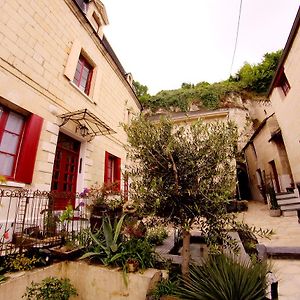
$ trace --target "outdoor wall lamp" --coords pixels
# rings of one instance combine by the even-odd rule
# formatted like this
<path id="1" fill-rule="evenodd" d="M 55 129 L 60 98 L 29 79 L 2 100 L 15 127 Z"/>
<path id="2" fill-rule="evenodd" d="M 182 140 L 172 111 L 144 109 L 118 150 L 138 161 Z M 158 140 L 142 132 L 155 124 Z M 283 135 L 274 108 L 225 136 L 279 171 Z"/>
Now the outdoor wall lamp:
<path id="1" fill-rule="evenodd" d="M 78 129 L 81 135 L 81 136 L 85 137 L 85 136 L 89 135 L 89 130 L 85 125 L 81 124 L 79 125 L 78 125 L 77 129 Z"/>

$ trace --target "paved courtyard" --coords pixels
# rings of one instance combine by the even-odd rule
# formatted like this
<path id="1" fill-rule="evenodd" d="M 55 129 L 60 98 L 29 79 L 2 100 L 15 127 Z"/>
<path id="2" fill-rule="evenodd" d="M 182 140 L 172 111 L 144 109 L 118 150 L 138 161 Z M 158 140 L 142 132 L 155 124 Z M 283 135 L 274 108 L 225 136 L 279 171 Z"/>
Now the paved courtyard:
<path id="1" fill-rule="evenodd" d="M 256 201 L 249 201 L 249 207 L 248 211 L 239 214 L 239 218 L 248 224 L 265 229 L 273 229 L 274 233 L 270 240 L 263 238 L 259 238 L 259 242 L 267 246 L 277 246 L 300 247 L 300 225 L 296 216 L 286 217 L 270 217 L 267 205 Z M 271 262 L 273 266 L 273 271 L 276 275 L 279 281 L 279 300 L 295 300 L 300 299 L 300 260 L 280 259 L 273 259 Z"/>

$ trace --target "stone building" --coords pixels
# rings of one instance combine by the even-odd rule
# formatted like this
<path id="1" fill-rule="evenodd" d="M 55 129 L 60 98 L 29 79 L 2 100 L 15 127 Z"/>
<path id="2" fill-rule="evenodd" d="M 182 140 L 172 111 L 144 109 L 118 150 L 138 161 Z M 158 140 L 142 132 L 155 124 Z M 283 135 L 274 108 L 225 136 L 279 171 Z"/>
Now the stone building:
<path id="1" fill-rule="evenodd" d="M 300 56 L 300 35 L 299 31 L 300 21 L 300 9 L 299 9 L 290 33 L 287 41 L 278 67 L 269 90 L 269 97 L 273 107 L 280 129 L 280 133 L 286 149 L 288 159 L 290 164 L 292 176 L 295 183 L 300 183 L 300 164 L 299 160 L 300 144 L 300 121 L 299 117 L 300 111 L 300 104 L 299 100 L 300 86 L 299 80 L 300 72 L 298 65 L 298 63 Z"/>
<path id="2" fill-rule="evenodd" d="M 176 124 L 190 124 L 200 119 L 204 122 L 215 122 L 217 121 L 222 122 L 231 121 L 235 123 L 237 127 L 239 137 L 238 140 L 238 149 L 240 152 L 245 145 L 247 133 L 252 133 L 252 128 L 249 129 L 248 123 L 249 113 L 248 109 L 244 105 L 240 97 L 231 95 L 234 99 L 236 106 L 234 107 L 217 109 L 213 110 L 197 110 L 185 112 L 161 112 L 151 116 L 150 119 L 154 121 L 159 120 L 162 116 L 166 116 L 172 120 Z M 236 164 L 237 172 L 237 185 L 236 187 L 237 197 L 241 199 L 249 199 L 251 198 L 248 181 L 247 170 L 246 166 L 243 161 L 237 159 L 234 163 Z"/>
<path id="3" fill-rule="evenodd" d="M 291 192 L 300 181 L 300 167 L 299 158 L 300 136 L 300 121 L 298 115 L 300 112 L 300 106 L 298 96 L 300 91 L 300 87 L 298 78 L 300 74 L 297 65 L 300 53 L 300 37 L 299 33 L 300 17 L 300 9 L 297 14 L 286 44 L 276 72 L 268 92 L 269 103 L 262 103 L 260 111 L 265 113 L 255 114 L 260 117 L 256 120 L 257 125 L 253 134 L 244 148 L 245 155 L 247 162 L 251 191 L 253 199 L 263 199 L 264 191 L 264 187 L 268 184 L 272 184 L 276 193 Z M 288 209 L 296 209 L 300 199 L 294 199 L 289 201 L 291 205 Z M 298 197 L 299 193 L 296 191 L 294 198 Z"/>
<path id="4" fill-rule="evenodd" d="M 275 114 L 271 113 L 262 120 L 243 149 L 247 163 L 247 166 L 249 178 L 249 183 L 253 200 L 262 200 L 266 198 L 265 191 L 266 193 L 266 185 L 272 183 L 277 193 L 285 191 L 293 187 L 293 182 L 291 174 L 291 171 L 285 148 L 278 123 Z"/>
<path id="5" fill-rule="evenodd" d="M 127 138 L 120 124 L 129 122 L 133 114 L 140 114 L 141 106 L 133 89 L 131 73 L 126 73 L 103 33 L 103 29 L 108 23 L 105 7 L 100 0 L 85 1 L 81 0 L 42 0 L 36 1 L 6 0 L 0 2 L 0 158 L 0 173 L 8 179 L 5 188 L 22 188 L 68 192 L 79 192 L 95 183 L 116 182 L 122 188 L 122 172 L 126 165 L 126 153 L 123 146 Z M 57 200 L 56 207 L 61 209 L 65 208 L 66 200 Z"/>

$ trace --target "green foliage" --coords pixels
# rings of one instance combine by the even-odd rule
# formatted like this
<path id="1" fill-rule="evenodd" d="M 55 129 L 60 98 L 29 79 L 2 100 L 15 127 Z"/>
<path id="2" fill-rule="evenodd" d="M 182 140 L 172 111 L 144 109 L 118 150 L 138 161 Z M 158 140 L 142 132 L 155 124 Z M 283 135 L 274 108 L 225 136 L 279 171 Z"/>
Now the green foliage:
<path id="1" fill-rule="evenodd" d="M 149 243 L 156 245 L 162 245 L 164 240 L 168 237 L 168 233 L 165 227 L 161 225 L 156 225 L 158 226 L 148 228 L 147 230 L 146 237 Z"/>
<path id="2" fill-rule="evenodd" d="M 143 239 L 139 239 L 135 238 L 124 242 L 122 246 L 122 252 L 125 254 L 122 256 L 122 260 L 119 261 L 119 265 L 124 265 L 125 262 L 129 260 L 135 260 L 139 262 L 139 266 L 143 269 L 149 268 L 153 267 L 156 259 L 155 253 L 152 244 L 150 244 L 147 240 Z"/>
<path id="3" fill-rule="evenodd" d="M 190 271 L 190 276 L 189 280 L 184 280 L 177 293 L 180 297 L 180 299 L 207 300 L 254 300 L 265 299 L 266 294 L 265 291 L 267 286 L 266 281 L 266 276 L 269 269 L 268 265 L 265 263 L 240 261 L 240 262 L 233 258 L 223 255 L 212 255 L 203 266 L 193 266 Z"/>
<path id="4" fill-rule="evenodd" d="M 68 204 L 65 209 L 59 217 L 59 221 L 64 224 L 66 222 L 68 223 L 72 219 L 74 215 L 74 211 L 72 205 L 70 204 Z"/>
<path id="5" fill-rule="evenodd" d="M 164 119 L 155 124 L 142 118 L 133 121 L 130 127 L 125 126 L 130 147 L 128 147 L 129 155 L 134 163 L 130 171 L 132 182 L 132 197 L 137 203 L 140 213 L 146 215 L 154 215 L 180 226 L 190 226 L 196 218 L 202 216 L 206 220 L 203 229 L 209 236 L 210 228 L 220 232 L 225 232 L 224 225 L 217 221 L 224 219 L 225 207 L 225 201 L 231 194 L 234 183 L 235 167 L 232 162 L 235 156 L 236 146 L 236 129 L 234 124 L 217 122 L 207 123 L 198 122 L 190 126 L 185 126 L 174 127 L 171 121 Z"/>
<path id="6" fill-rule="evenodd" d="M 19 254 L 15 256 L 8 256 L 4 263 L 4 265 L 7 270 L 12 272 L 29 270 L 33 269 L 39 263 L 39 259 L 35 257 L 29 258 L 31 257 L 28 257 L 23 254 Z"/>
<path id="7" fill-rule="evenodd" d="M 193 223 L 197 221 L 208 245 L 213 245 L 217 248 L 234 245 L 232 239 L 227 232 L 234 221 L 234 217 L 226 213 L 226 202 L 231 198 L 235 188 L 235 161 L 237 134 L 235 125 L 230 122 L 218 122 L 204 123 L 200 121 L 189 125 L 174 125 L 171 120 L 163 119 L 154 123 L 142 117 L 133 121 L 130 126 L 124 126 L 128 136 L 129 145 L 128 150 L 129 156 L 132 162 L 129 172 L 131 180 L 131 198 L 136 204 L 139 214 L 143 216 L 156 216 L 182 229 L 185 250 L 183 259 L 182 270 L 186 276 L 188 270 L 189 252 L 189 231 Z"/>
<path id="8" fill-rule="evenodd" d="M 138 81 L 133 81 L 133 84 L 135 88 L 136 92 L 136 94 L 142 104 L 147 103 L 147 102 L 151 96 L 148 93 L 148 87 L 145 85 L 140 84 Z"/>
<path id="9" fill-rule="evenodd" d="M 283 50 L 279 50 L 272 53 L 266 53 L 261 63 L 254 65 L 250 65 L 249 63 L 245 63 L 235 76 L 232 76 L 227 80 L 210 84 L 207 82 L 200 82 L 195 85 L 191 83 L 182 83 L 181 88 L 173 90 L 163 90 L 155 95 L 151 96 L 147 93 L 147 87 L 141 86 L 145 88 L 141 89 L 138 85 L 138 90 L 141 90 L 139 98 L 145 107 L 155 111 L 161 108 L 169 110 L 179 109 L 187 112 L 192 104 L 196 104 L 199 108 L 214 109 L 231 106 L 234 107 L 240 105 L 231 99 L 229 104 L 225 97 L 231 94 L 238 94 L 242 96 L 247 93 L 247 97 L 255 98 L 257 94 L 265 94 L 269 87 L 275 72 Z"/>
<path id="10" fill-rule="evenodd" d="M 250 65 L 249 63 L 245 63 L 243 67 L 238 71 L 237 76 L 237 80 L 241 83 L 243 88 L 257 93 L 265 93 L 267 92 L 272 80 L 278 64 L 282 53 L 282 49 L 272 53 L 266 53 L 263 58 L 262 62 L 255 65 Z"/>
<path id="11" fill-rule="evenodd" d="M 30 286 L 26 288 L 26 293 L 21 297 L 30 300 L 36 300 L 40 299 L 45 300 L 68 300 L 72 296 L 78 295 L 76 290 L 72 284 L 71 284 L 69 279 L 63 278 L 47 277 L 40 283 L 36 283 L 32 282 Z"/>
<path id="12" fill-rule="evenodd" d="M 92 250 L 84 254 L 80 259 L 99 257 L 103 264 L 108 265 L 115 263 L 115 261 L 121 257 L 124 253 L 119 251 L 122 244 L 121 237 L 120 233 L 125 215 L 123 215 L 117 223 L 112 226 L 109 216 L 104 218 L 103 219 L 102 227 L 101 227 L 98 233 L 94 234 L 90 231 L 89 233 L 92 241 Z"/>
<path id="13" fill-rule="evenodd" d="M 0 267 L 0 284 L 4 282 L 7 278 L 5 275 L 1 274 L 4 270 L 4 268 L 2 267 Z"/>
<path id="14" fill-rule="evenodd" d="M 161 297 L 167 295 L 175 295 L 176 292 L 178 288 L 178 281 L 172 281 L 168 279 L 162 279 L 157 285 L 154 290 L 151 291 L 151 295 L 153 300 L 159 300 L 160 298 Z"/>
<path id="15" fill-rule="evenodd" d="M 0 284 L 4 282 L 7 278 L 7 277 L 1 274 L 0 277 Z"/>
<path id="16" fill-rule="evenodd" d="M 90 258 L 99 259 L 103 264 L 117 266 L 125 268 L 126 267 L 126 263 L 129 259 L 138 261 L 140 267 L 143 268 L 153 267 L 155 260 L 155 256 L 153 246 L 146 240 L 142 238 L 133 238 L 126 240 L 121 231 L 125 215 L 123 215 L 113 228 L 108 217 L 103 220 L 103 225 L 97 233 L 93 233 L 89 230 L 90 241 L 91 241 L 88 252 L 83 255 L 80 259 Z"/>
<path id="17" fill-rule="evenodd" d="M 199 107 L 203 107 L 207 109 L 215 109 L 221 107 L 225 107 L 229 104 L 221 101 L 228 95 L 234 93 L 239 93 L 241 90 L 241 85 L 237 82 L 232 82 L 227 80 L 220 82 L 211 84 L 204 82 L 199 83 L 195 86 L 191 84 L 183 84 L 182 88 L 175 90 L 164 90 L 151 97 L 144 105 L 149 108 L 155 111 L 159 108 L 169 109 L 172 108 L 178 108 L 183 111 L 188 111 L 191 104 L 195 104 Z M 238 104 L 232 103 L 233 106 Z"/>

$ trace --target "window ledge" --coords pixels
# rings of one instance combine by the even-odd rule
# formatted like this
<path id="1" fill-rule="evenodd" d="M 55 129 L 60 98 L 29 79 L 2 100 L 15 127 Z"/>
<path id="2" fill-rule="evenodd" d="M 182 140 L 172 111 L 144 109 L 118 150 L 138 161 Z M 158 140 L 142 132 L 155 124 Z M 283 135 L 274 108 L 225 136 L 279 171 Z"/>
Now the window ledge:
<path id="1" fill-rule="evenodd" d="M 12 181 L 6 181 L 6 183 L 2 184 L 0 184 L 0 186 L 7 187 L 21 188 L 25 188 L 25 183 L 21 183 Z"/>
<path id="2" fill-rule="evenodd" d="M 96 102 L 95 102 L 86 94 L 81 90 L 71 81 L 68 82 L 72 85 L 70 86 L 73 86 L 79 93 L 80 91 L 80 94 L 84 96 L 87 100 L 96 105 Z"/>

